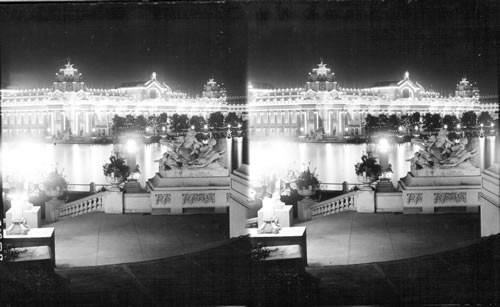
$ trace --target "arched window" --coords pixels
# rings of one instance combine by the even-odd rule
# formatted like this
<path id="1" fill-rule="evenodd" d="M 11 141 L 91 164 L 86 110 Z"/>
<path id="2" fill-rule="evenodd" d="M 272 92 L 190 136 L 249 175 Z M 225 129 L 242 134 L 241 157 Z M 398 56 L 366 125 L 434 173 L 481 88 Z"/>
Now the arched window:
<path id="1" fill-rule="evenodd" d="M 403 89 L 402 94 L 403 98 L 409 98 L 410 96 L 410 92 L 408 88 L 404 88 L 406 89 Z"/>

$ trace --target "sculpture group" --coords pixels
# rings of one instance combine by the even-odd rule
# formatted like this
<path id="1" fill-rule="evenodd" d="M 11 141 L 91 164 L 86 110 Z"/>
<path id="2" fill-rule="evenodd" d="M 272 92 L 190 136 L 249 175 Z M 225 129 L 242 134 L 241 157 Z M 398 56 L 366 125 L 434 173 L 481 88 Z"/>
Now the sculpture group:
<path id="1" fill-rule="evenodd" d="M 472 161 L 476 153 L 475 149 L 470 151 L 465 148 L 468 143 L 466 137 L 456 142 L 449 140 L 445 129 L 441 129 L 437 136 L 431 135 L 428 140 L 417 139 L 413 139 L 412 142 L 421 148 L 411 160 L 411 171 L 414 173 L 419 170 L 432 169 L 430 170 L 458 168 L 460 169 L 471 168 L 475 168 Z"/>
<path id="2" fill-rule="evenodd" d="M 225 150 L 220 150 L 217 141 L 211 137 L 202 141 L 197 140 L 195 131 L 190 129 L 184 137 L 180 136 L 175 140 L 166 142 L 162 142 L 168 149 L 159 160 L 155 160 L 155 162 L 159 162 L 159 170 L 160 174 L 164 173 L 171 170 L 195 169 L 210 168 L 222 168 Z"/>

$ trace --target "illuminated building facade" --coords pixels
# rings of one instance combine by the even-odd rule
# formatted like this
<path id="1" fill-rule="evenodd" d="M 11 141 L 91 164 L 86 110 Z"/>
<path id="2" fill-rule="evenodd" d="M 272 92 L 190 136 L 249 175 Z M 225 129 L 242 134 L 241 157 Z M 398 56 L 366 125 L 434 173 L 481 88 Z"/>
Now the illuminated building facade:
<path id="1" fill-rule="evenodd" d="M 166 84 L 157 80 L 157 74 L 153 72 L 149 80 L 145 82 L 126 83 L 115 89 L 88 89 L 82 79 L 82 75 L 70 62 L 57 73 L 52 88 L 36 89 L 1 89 L 2 125 L 2 136 L 9 136 L 25 135 L 30 136 L 61 136 L 70 132 L 74 136 L 103 136 L 110 135 L 112 119 L 115 114 L 122 116 L 129 115 L 137 116 L 142 115 L 147 117 L 165 112 L 168 116 L 175 113 L 208 117 L 210 113 L 220 111 L 224 113 L 233 111 L 239 115 L 245 110 L 245 105 L 228 104 L 225 91 L 211 78 L 205 85 L 201 98 L 192 98 L 183 93 L 174 91 Z"/>
<path id="2" fill-rule="evenodd" d="M 493 102 L 489 103 L 480 103 L 479 91 L 464 78 L 458 84 L 454 97 L 442 97 L 436 92 L 424 89 L 422 85 L 410 79 L 409 72 L 405 73 L 402 80 L 398 81 L 379 82 L 368 88 L 344 88 L 339 86 L 336 80 L 335 75 L 327 65 L 321 62 L 308 76 L 305 88 L 265 89 L 254 88 L 250 83 L 248 90 L 248 110 L 250 122 L 250 134 L 258 136 L 273 135 L 293 136 L 314 133 L 323 133 L 327 136 L 333 136 L 340 137 L 364 134 L 364 120 L 368 114 L 375 116 L 382 114 L 388 115 L 395 114 L 399 116 L 418 112 L 422 115 L 426 112 L 455 115 L 460 118 L 463 113 L 472 110 L 479 114 L 483 111 L 489 111 L 493 118 L 498 118 L 498 104 Z"/>

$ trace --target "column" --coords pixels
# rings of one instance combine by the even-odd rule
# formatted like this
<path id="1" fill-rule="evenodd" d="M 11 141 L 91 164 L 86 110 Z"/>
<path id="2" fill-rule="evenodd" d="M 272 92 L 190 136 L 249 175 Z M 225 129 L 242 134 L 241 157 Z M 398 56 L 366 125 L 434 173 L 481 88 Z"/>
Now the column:
<path id="1" fill-rule="evenodd" d="M 314 114 L 315 118 L 314 129 L 316 132 L 319 128 L 319 111 L 315 111 Z"/>
<path id="2" fill-rule="evenodd" d="M 232 169 L 237 169 L 241 166 L 242 162 L 243 154 L 243 143 L 242 137 L 235 137 L 233 138 L 232 139 Z"/>
<path id="3" fill-rule="evenodd" d="M 359 115 L 359 133 L 357 134 L 362 135 L 363 135 L 363 124 L 364 116 L 362 115 L 365 113 L 361 110 L 360 109 L 358 113 Z"/>
<path id="4" fill-rule="evenodd" d="M 302 112 L 303 114 L 304 132 L 305 135 L 308 135 L 309 131 L 308 119 L 307 112 L 308 111 L 304 111 Z"/>
<path id="5" fill-rule="evenodd" d="M 89 113 L 87 110 L 85 113 L 85 121 L 86 119 L 85 128 L 85 132 L 87 136 L 90 134 L 90 126 L 89 117 Z"/>
<path id="6" fill-rule="evenodd" d="M 500 192 L 498 188 L 500 185 L 500 159 L 499 155 L 500 151 L 500 138 L 497 134 L 495 138 L 494 159 L 493 163 L 482 173 L 482 187 L 480 195 L 480 201 L 481 205 L 480 209 L 481 229 L 481 236 L 483 237 L 500 233 Z"/>
<path id="7" fill-rule="evenodd" d="M 331 112 L 329 109 L 326 113 L 326 131 L 325 131 L 328 136 L 332 135 L 331 134 Z"/>
<path id="8" fill-rule="evenodd" d="M 106 133 L 105 133 L 108 137 L 111 133 L 110 132 L 110 112 L 108 111 L 106 115 Z"/>
<path id="9" fill-rule="evenodd" d="M 79 124 L 78 120 L 79 114 L 78 112 L 74 112 L 74 124 L 73 135 L 79 136 Z"/>
<path id="10" fill-rule="evenodd" d="M 242 156 L 241 160 L 242 164 L 249 164 L 249 151 L 248 136 L 242 138 Z"/>
<path id="11" fill-rule="evenodd" d="M 343 111 L 339 110 L 338 113 L 337 133 L 338 136 L 343 137 L 344 135 L 344 130 Z"/>
<path id="12" fill-rule="evenodd" d="M 54 111 L 50 113 L 50 117 L 51 125 L 50 123 L 51 129 L 51 135 L 54 135 L 55 133 L 55 129 L 54 114 L 55 111 Z"/>

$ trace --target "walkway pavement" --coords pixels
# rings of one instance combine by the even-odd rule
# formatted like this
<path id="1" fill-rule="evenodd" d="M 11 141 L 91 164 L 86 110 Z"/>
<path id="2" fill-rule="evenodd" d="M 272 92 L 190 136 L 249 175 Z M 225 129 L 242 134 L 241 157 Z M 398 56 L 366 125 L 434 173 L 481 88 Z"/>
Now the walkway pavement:
<path id="1" fill-rule="evenodd" d="M 45 226 L 56 228 L 56 266 L 62 268 L 138 262 L 159 259 L 203 250 L 223 243 L 228 237 L 228 215 L 211 215 L 157 216 L 138 214 L 115 215 L 100 213 L 93 213 L 68 219 Z M 469 244 L 473 240 L 479 238 L 479 214 L 437 214 L 433 215 L 371 214 L 345 212 L 339 214 L 323 217 L 301 224 L 307 227 L 308 263 L 311 267 L 352 264 L 394 260 L 424 255 L 451 249 Z"/>
<path id="2" fill-rule="evenodd" d="M 434 214 L 430 215 L 418 214 L 401 214 L 383 213 L 371 214 L 351 212 L 345 212 L 323 217 L 300 224 L 307 227 L 308 264 L 313 267 L 320 266 L 355 264 L 395 260 L 426 255 L 461 247 L 480 237 L 480 223 L 479 214 Z"/>
<path id="3" fill-rule="evenodd" d="M 65 267 L 75 267 L 137 262 L 164 258 L 205 249 L 223 241 L 228 237 L 228 226 L 227 215 L 193 215 L 179 216 L 131 214 L 120 215 L 99 213 L 92 213 L 71 218 L 47 225 L 43 227 L 55 227 L 56 239 L 56 266 L 60 268 Z"/>

